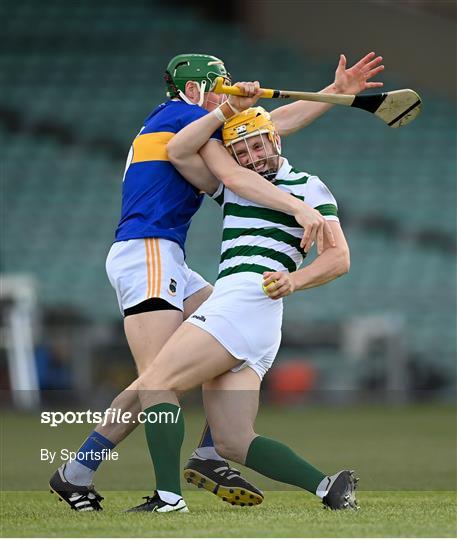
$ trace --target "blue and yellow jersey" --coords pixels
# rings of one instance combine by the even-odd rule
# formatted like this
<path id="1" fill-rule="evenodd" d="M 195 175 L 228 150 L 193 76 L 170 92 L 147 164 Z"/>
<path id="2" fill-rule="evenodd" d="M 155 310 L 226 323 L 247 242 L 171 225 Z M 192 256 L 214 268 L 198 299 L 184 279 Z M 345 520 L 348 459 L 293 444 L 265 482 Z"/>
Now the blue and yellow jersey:
<path id="1" fill-rule="evenodd" d="M 202 203 L 203 195 L 178 172 L 168 160 L 166 145 L 174 134 L 193 121 L 207 114 L 206 110 L 196 105 L 190 105 L 182 101 L 171 100 L 160 105 L 148 116 L 142 129 L 133 142 L 127 161 L 122 193 L 122 208 L 121 217 L 115 236 L 115 242 L 138 238 L 154 237 L 167 239 L 178 243 L 183 250 L 191 219 Z M 220 130 L 214 134 L 213 138 L 222 139 Z"/>

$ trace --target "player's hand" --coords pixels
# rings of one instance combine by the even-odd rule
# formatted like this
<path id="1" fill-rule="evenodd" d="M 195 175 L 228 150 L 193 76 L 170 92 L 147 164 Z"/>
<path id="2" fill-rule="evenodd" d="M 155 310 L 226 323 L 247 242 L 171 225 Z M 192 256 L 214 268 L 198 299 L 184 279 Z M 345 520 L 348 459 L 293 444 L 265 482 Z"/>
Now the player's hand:
<path id="1" fill-rule="evenodd" d="M 295 291 L 296 287 L 293 275 L 286 272 L 263 272 L 263 287 L 265 292 L 271 299 L 276 300 L 287 296 L 291 294 Z"/>
<path id="2" fill-rule="evenodd" d="M 350 68 L 346 69 L 346 58 L 344 54 L 340 55 L 339 63 L 335 73 L 335 78 L 334 85 L 336 93 L 347 94 L 357 94 L 367 89 L 382 87 L 384 83 L 380 82 L 368 81 L 384 70 L 384 65 L 380 64 L 383 60 L 381 56 L 376 56 L 375 52 L 370 52 Z"/>
<path id="3" fill-rule="evenodd" d="M 326 238 L 330 246 L 333 247 L 336 245 L 332 230 L 327 221 L 318 211 L 306 204 L 302 204 L 294 214 L 295 220 L 304 228 L 304 233 L 300 245 L 300 246 L 307 254 L 311 249 L 315 241 L 316 242 L 318 256 L 324 251 L 324 239 Z"/>
<path id="4" fill-rule="evenodd" d="M 247 109 L 253 106 L 257 102 L 263 92 L 260 89 L 260 84 L 258 80 L 253 82 L 240 82 L 233 85 L 240 88 L 245 97 L 236 96 L 230 95 L 228 99 L 229 103 L 237 110 L 242 111 Z"/>

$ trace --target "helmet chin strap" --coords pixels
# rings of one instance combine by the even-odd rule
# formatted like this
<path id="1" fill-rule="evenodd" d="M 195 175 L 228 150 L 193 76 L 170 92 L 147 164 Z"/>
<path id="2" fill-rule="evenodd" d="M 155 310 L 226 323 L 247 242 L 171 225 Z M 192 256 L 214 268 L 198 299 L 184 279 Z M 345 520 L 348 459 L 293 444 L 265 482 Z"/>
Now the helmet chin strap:
<path id="1" fill-rule="evenodd" d="M 199 86 L 197 82 L 197 84 L 199 87 L 200 92 L 200 96 L 198 104 L 201 107 L 203 105 L 204 99 L 204 95 L 207 83 L 206 79 L 205 81 L 204 79 Z"/>
<path id="2" fill-rule="evenodd" d="M 181 99 L 185 102 L 190 105 L 191 105 L 195 104 L 180 90 L 178 90 L 178 94 Z"/>
<path id="3" fill-rule="evenodd" d="M 203 104 L 204 100 L 204 96 L 207 83 L 207 82 L 208 81 L 204 80 L 200 84 L 196 82 L 194 83 L 198 86 L 200 96 L 197 105 L 201 107 Z M 192 105 L 196 104 L 190 100 L 180 89 L 178 93 L 181 99 L 187 103 L 191 105 Z"/>

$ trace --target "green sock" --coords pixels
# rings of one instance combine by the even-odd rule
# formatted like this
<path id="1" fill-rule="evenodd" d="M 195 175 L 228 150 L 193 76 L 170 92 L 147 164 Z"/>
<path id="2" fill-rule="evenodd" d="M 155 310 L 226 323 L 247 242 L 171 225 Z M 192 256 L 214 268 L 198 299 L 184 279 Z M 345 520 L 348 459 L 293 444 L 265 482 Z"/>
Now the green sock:
<path id="1" fill-rule="evenodd" d="M 150 454 L 153 462 L 156 479 L 156 489 L 159 490 L 169 491 L 181 495 L 180 474 L 180 451 L 184 436 L 184 421 L 180 409 L 177 405 L 169 403 L 161 403 L 147 408 L 144 412 L 151 419 L 145 425 L 145 432 Z"/>
<path id="2" fill-rule="evenodd" d="M 320 482 L 324 479 L 326 475 L 315 468 L 299 456 L 288 447 L 280 442 L 267 438 L 258 435 L 251 443 L 247 455 L 245 465 L 250 468 L 272 479 L 300 487 L 314 494 Z"/>

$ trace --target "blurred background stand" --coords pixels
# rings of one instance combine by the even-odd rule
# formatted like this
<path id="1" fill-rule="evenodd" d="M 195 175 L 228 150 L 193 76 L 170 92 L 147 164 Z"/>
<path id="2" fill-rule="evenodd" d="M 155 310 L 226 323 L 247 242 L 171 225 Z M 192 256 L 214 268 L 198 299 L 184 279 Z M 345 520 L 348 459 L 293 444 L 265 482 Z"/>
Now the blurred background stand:
<path id="1" fill-rule="evenodd" d="M 294 401 L 300 391 L 306 402 L 323 400 L 332 402 L 373 400 L 455 402 L 456 378 L 456 313 L 456 149 L 455 2 L 368 0 L 363 2 L 269 1 L 249 0 L 226 2 L 223 10 L 199 0 L 180 0 L 178 9 L 158 0 L 80 0 L 71 3 L 58 0 L 1 0 L 0 18 L 5 21 L 0 36 L 0 136 L 4 140 L 1 185 L 0 271 L 9 276 L 31 276 L 39 289 L 37 325 L 25 304 L 10 311 L 11 300 L 2 302 L 2 353 L 0 381 L 11 406 L 25 406 L 16 393 L 14 405 L 8 389 L 24 378 L 28 388 L 40 387 L 43 405 L 52 392 L 56 401 L 104 404 L 136 376 L 114 293 L 106 277 L 105 262 L 119 217 L 123 174 L 129 146 L 151 110 L 166 99 L 162 73 L 171 56 L 191 49 L 223 58 L 234 80 L 258 80 L 267 87 L 317 91 L 331 83 L 340 52 L 346 54 L 349 66 L 372 49 L 383 56 L 387 70 L 376 79 L 384 81 L 384 90 L 413 87 L 423 97 L 423 112 L 413 124 L 394 131 L 364 112 L 336 106 L 308 128 L 282 140 L 285 154 L 293 166 L 318 176 L 328 185 L 338 202 L 340 219 L 351 249 L 350 274 L 324 286 L 299 292 L 285 299 L 283 341 L 275 367 L 289 361 L 304 363 L 283 371 L 281 385 L 293 386 Z M 222 219 L 220 208 L 207 199 L 191 224 L 187 245 L 187 265 L 213 283 L 218 273 Z M 262 100 L 268 111 L 286 102 Z M 309 368 L 316 374 L 310 387 Z"/>
<path id="2" fill-rule="evenodd" d="M 409 389 L 408 360 L 408 353 L 405 338 L 405 321 L 401 314 L 384 314 L 350 318 L 344 325 L 342 336 L 342 351 L 349 362 L 359 368 L 357 372 L 365 374 L 365 380 L 369 378 L 378 382 L 379 390 L 387 402 L 398 404 L 407 403 L 410 398 Z"/>
<path id="3" fill-rule="evenodd" d="M 10 389 L 13 403 L 19 409 L 33 409 L 38 407 L 40 403 L 40 391 L 37 367 L 35 361 L 34 347 L 37 328 L 37 305 L 36 280 L 30 275 L 0 275 L 0 330 L 1 336 L 0 345 L 6 352 Z"/>

